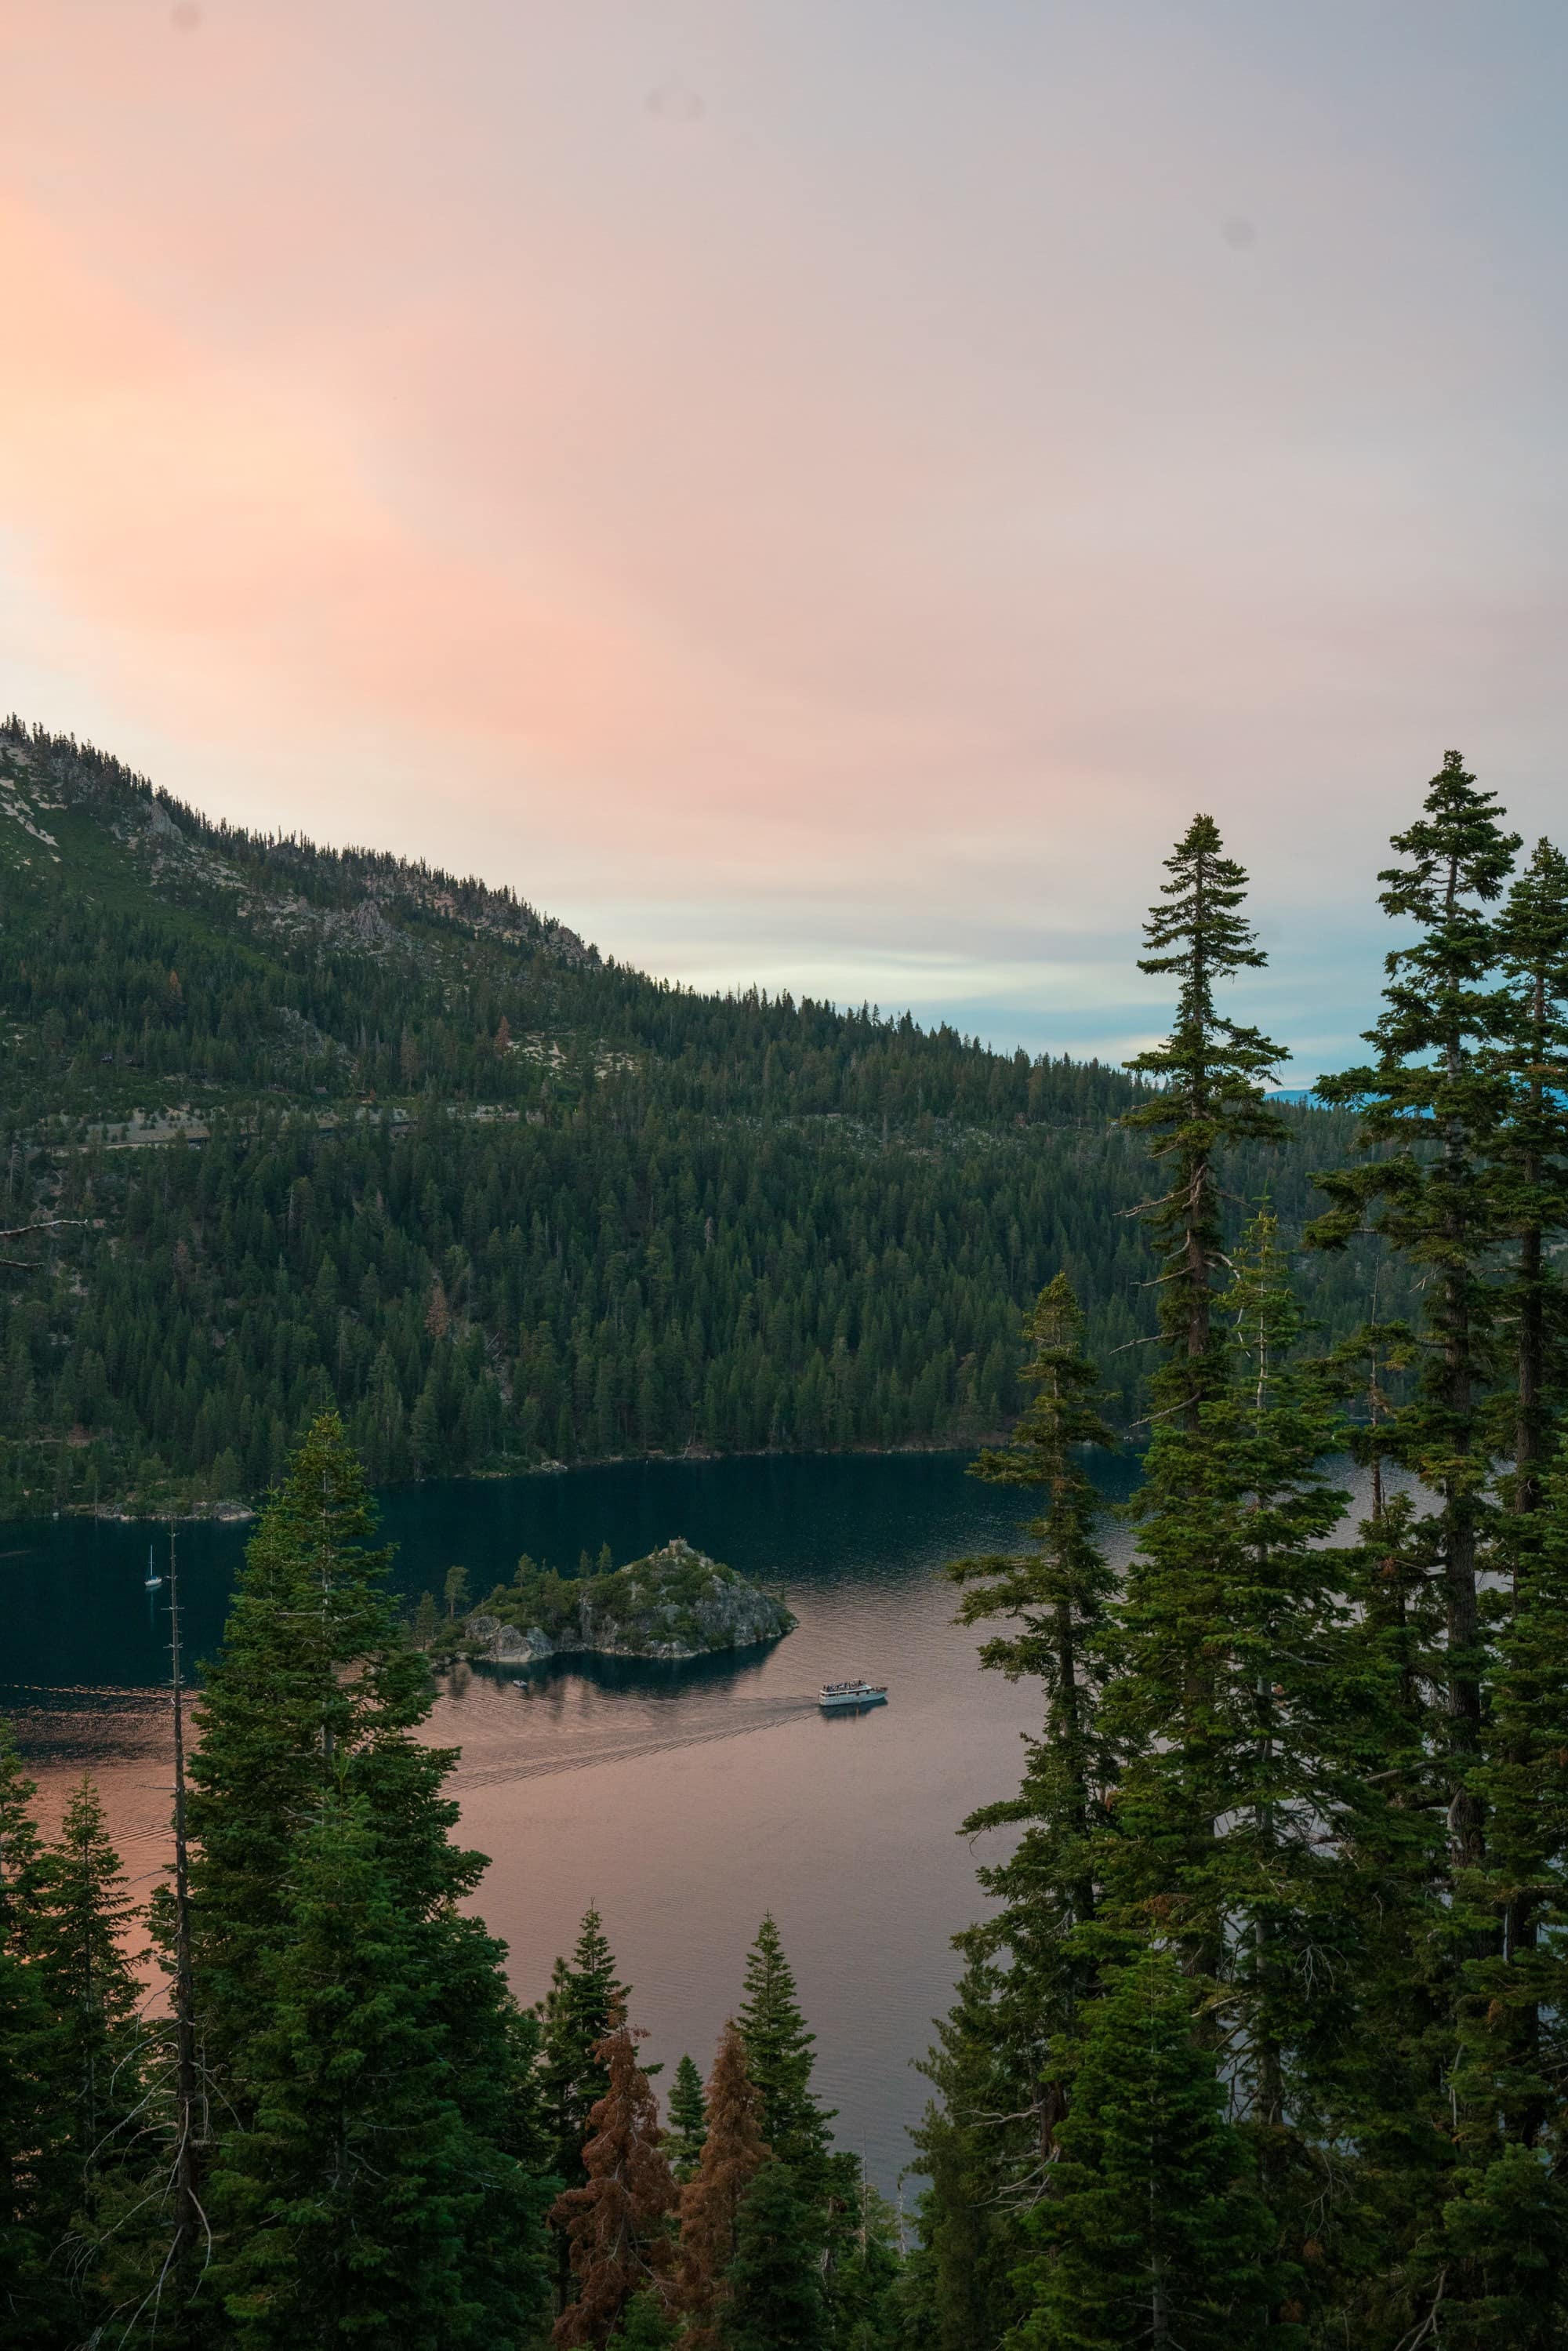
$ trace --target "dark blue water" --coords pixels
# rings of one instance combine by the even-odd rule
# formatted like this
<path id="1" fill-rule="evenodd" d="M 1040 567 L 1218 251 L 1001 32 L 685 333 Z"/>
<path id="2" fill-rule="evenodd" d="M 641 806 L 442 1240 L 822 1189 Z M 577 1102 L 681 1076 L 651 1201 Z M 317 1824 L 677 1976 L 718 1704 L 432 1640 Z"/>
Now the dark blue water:
<path id="1" fill-rule="evenodd" d="M 601 1907 L 654 2055 L 670 2063 L 688 2047 L 706 2068 L 723 2021 L 738 2001 L 745 1951 L 766 1908 L 777 1916 L 819 2041 L 819 2078 L 841 2114 L 840 2132 L 891 2188 L 925 2095 L 913 2067 L 954 1980 L 949 1936 L 978 1912 L 974 1854 L 956 1832 L 966 1813 L 1017 1786 L 1021 1735 L 1037 1726 L 1039 1694 L 977 1669 L 974 1633 L 956 1629 L 946 1559 L 1008 1545 L 1028 1509 L 1018 1496 L 977 1484 L 956 1457 L 904 1455 L 642 1464 L 506 1481 L 430 1485 L 387 1496 L 383 1519 L 402 1593 L 439 1592 L 448 1565 L 464 1563 L 476 1595 L 508 1574 L 522 1551 L 564 1567 L 607 1541 L 618 1563 L 680 1533 L 721 1561 L 784 1585 L 800 1629 L 769 1650 L 681 1667 L 583 1661 L 528 1677 L 458 1670 L 442 1692 L 431 1735 L 463 1750 L 455 1781 L 465 1835 L 493 1858 L 476 1905 L 507 1942 L 518 1996 L 538 1999 L 589 1901 Z M 0 1704 L 12 1712 L 51 1818 L 84 1767 L 97 1776 L 139 1894 L 157 1879 L 165 1855 L 168 1807 L 167 1591 L 145 1592 L 149 1529 L 65 1520 L 0 1531 Z M 194 1524 L 178 1531 L 188 1645 L 197 1656 L 214 1648 L 248 1528 Z M 891 1687 L 891 1704 L 862 1718 L 823 1719 L 813 1702 L 821 1681 L 862 1673 Z M 1107 1489 L 1125 1493 L 1132 1468 L 1111 1464 Z"/>

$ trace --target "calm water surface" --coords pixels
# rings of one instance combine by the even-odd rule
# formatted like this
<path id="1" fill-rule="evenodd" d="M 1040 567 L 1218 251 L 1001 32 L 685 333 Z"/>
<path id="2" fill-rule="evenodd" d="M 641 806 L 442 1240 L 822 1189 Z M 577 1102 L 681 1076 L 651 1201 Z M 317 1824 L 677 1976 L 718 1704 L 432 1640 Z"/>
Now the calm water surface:
<path id="1" fill-rule="evenodd" d="M 956 1628 L 945 1559 L 1008 1543 L 1028 1509 L 1017 1497 L 976 1484 L 954 1456 L 904 1456 L 643 1464 L 507 1481 L 431 1485 L 385 1498 L 397 1588 L 413 1598 L 461 1560 L 481 1595 L 527 1552 L 562 1566 L 607 1540 L 619 1563 L 678 1533 L 731 1565 L 784 1584 L 800 1629 L 767 1653 L 677 1667 L 606 1660 L 552 1669 L 518 1689 L 508 1676 L 458 1670 L 442 1693 L 430 1736 L 463 1749 L 455 1781 L 465 1835 L 492 1859 L 476 1906 L 507 1943 L 518 1997 L 536 2000 L 590 1901 L 601 1907 L 653 2055 L 672 2064 L 688 2048 L 706 2070 L 721 2024 L 738 2001 L 745 1952 L 767 1907 L 778 1917 L 819 2043 L 819 2085 L 840 2111 L 839 2132 L 888 2187 L 910 2154 L 904 2132 L 924 2105 L 925 2085 L 913 2068 L 954 1980 L 950 1936 L 979 1910 L 973 1853 L 955 1831 L 967 1811 L 1017 1786 L 1020 1735 L 1038 1722 L 1038 1694 L 977 1669 L 974 1634 Z M 165 1860 L 167 1808 L 166 1592 L 144 1592 L 149 1529 L 67 1520 L 0 1529 L 0 1704 L 12 1713 L 52 1824 L 72 1780 L 89 1767 L 99 1781 L 127 1867 L 144 1894 Z M 248 1528 L 204 1525 L 179 1533 L 188 1643 L 197 1656 L 214 1648 Z M 862 1674 L 891 1685 L 891 1704 L 860 1718 L 823 1719 L 814 1704 L 821 1681 Z M 1111 1464 L 1106 1490 L 1125 1493 L 1132 1471 Z"/>

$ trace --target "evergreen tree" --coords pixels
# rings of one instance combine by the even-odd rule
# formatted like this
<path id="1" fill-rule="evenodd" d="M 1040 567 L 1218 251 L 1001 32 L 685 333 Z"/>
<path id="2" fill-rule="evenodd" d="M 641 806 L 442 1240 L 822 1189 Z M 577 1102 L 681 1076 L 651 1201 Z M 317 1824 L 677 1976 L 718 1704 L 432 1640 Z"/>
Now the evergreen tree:
<path id="1" fill-rule="evenodd" d="M 1194 2037 L 1191 1991 L 1169 1954 L 1151 1948 L 1110 1974 L 1074 2064 L 1072 2108 L 1060 2128 L 1061 2157 L 1052 2169 L 1050 2193 L 1031 2211 L 1028 2228 L 1039 2249 L 1025 2270 L 1028 2313 L 1007 2336 L 1008 2351 L 1119 2351 L 1147 2343 L 1166 2351 L 1239 2351 L 1268 2342 L 1271 2351 L 1298 2351 L 1306 2335 L 1290 2317 L 1269 2318 L 1283 2301 L 1270 2257 L 1274 2222 L 1248 2181 L 1250 2168 L 1237 2134 L 1223 2118 L 1224 2097 L 1213 2057 Z"/>
<path id="2" fill-rule="evenodd" d="M 1123 1124 L 1149 1136 L 1152 1154 L 1170 1170 L 1169 1189 L 1145 1212 L 1164 1264 L 1159 1323 L 1170 1361 L 1158 1400 L 1195 1429 L 1198 1405 L 1218 1380 L 1211 1330 L 1211 1291 L 1223 1252 L 1224 1225 L 1218 1155 L 1244 1142 L 1278 1142 L 1286 1130 L 1263 1101 L 1262 1085 L 1286 1056 L 1256 1029 L 1238 1024 L 1219 1013 L 1214 990 L 1239 970 L 1260 968 L 1267 962 L 1243 914 L 1248 875 L 1224 851 L 1212 817 L 1195 817 L 1165 866 L 1171 876 L 1145 927 L 1149 952 L 1138 965 L 1146 975 L 1176 977 L 1177 998 L 1172 1030 L 1165 1042 L 1134 1058 L 1129 1066 L 1156 1081 L 1154 1097 L 1124 1113 Z"/>
<path id="3" fill-rule="evenodd" d="M 286 1928 L 286 1890 L 299 1827 L 349 1773 L 353 1792 L 364 1795 L 382 1844 L 382 1865 L 396 1875 L 410 1910 L 432 1912 L 472 1889 L 485 1865 L 449 1843 L 457 1808 L 439 1793 L 455 1755 L 425 1747 L 415 1735 L 434 1700 L 428 1668 L 407 1637 L 386 1584 L 390 1553 L 373 1547 L 374 1515 L 361 1464 L 348 1445 L 337 1414 L 325 1414 L 312 1424 L 247 1548 L 218 1656 L 209 1667 L 196 1718 L 202 1737 L 191 1765 L 194 1944 L 205 2053 L 231 2109 L 248 2116 L 247 2043 L 265 2020 L 264 1987 Z"/>
<path id="4" fill-rule="evenodd" d="M 30 1958 L 52 2022 L 56 2082 L 69 2102 L 51 2121 L 54 2273 L 73 2283 L 78 2317 L 92 2297 L 93 2248 L 100 2231 L 106 2189 L 137 2152 L 132 2139 L 145 2095 L 140 1987 L 122 1942 L 131 1912 L 118 1856 L 109 1840 L 98 1790 L 89 1777 L 70 1794 L 58 1839 L 42 1855 L 30 1936 Z"/>
<path id="5" fill-rule="evenodd" d="M 1459 1878 L 1460 1919 L 1478 1930 L 1461 1972 L 1457 2053 L 1450 2077 L 1458 2162 L 1439 2228 L 1432 2212 L 1416 2269 L 1443 2298 L 1443 2337 L 1465 2344 L 1505 2339 L 1532 2351 L 1558 2342 L 1568 2321 L 1568 2192 L 1563 2176 L 1563 2085 L 1568 2064 L 1568 1448 L 1563 1448 L 1544 1479 L 1535 1542 L 1519 1555 L 1513 1604 L 1501 1622 L 1476 1783 L 1490 1823 L 1485 1863 Z"/>
<path id="6" fill-rule="evenodd" d="M 98 1790 L 89 1776 L 71 1792 L 58 1837 L 43 1856 L 32 1936 L 33 1955 L 50 2009 L 62 2025 L 73 2094 L 68 2138 L 83 2171 L 102 2142 L 118 2129 L 138 2103 L 139 2086 L 133 2066 L 141 1989 L 124 1951 L 123 1939 L 131 1911 L 118 1855 L 110 1845 Z"/>
<path id="7" fill-rule="evenodd" d="M 1082 1934 L 1096 1909 L 1094 1848 L 1115 1769 L 1096 1719 L 1111 1575 L 1093 1532 L 1099 1500 L 1077 1447 L 1109 1445 L 1111 1435 L 1094 1404 L 1095 1372 L 1082 1353 L 1082 1316 L 1067 1277 L 1059 1274 L 1026 1317 L 1024 1381 L 1033 1395 L 1007 1447 L 983 1451 L 971 1472 L 989 1482 L 1040 1493 L 1043 1510 L 1028 1526 L 1029 1552 L 953 1562 L 948 1572 L 966 1589 L 959 1621 L 1011 1620 L 981 1646 L 982 1667 L 1043 1682 L 1046 1717 L 1040 1739 L 1030 1739 L 1019 1794 L 977 1809 L 961 1825 L 967 1836 L 1004 1826 L 1020 1831 L 1009 1858 L 977 1872 L 998 1907 L 955 1939 L 967 1962 L 956 1999 L 923 2067 L 943 2096 L 915 2134 L 932 2185 L 922 2204 L 923 2292 L 929 2291 L 931 2333 L 941 2350 L 999 2335 L 1013 2313 L 1011 2276 L 1019 2254 L 1019 2215 L 1040 2190 L 1065 2104 L 1065 2083 L 1049 2062 L 1053 2035 L 1071 2043 L 1082 2001 L 1093 1986 L 1094 1959 Z"/>
<path id="8" fill-rule="evenodd" d="M 1435 1543 L 1445 1601 L 1446 1730 L 1450 1822 L 1456 1864 L 1475 1866 L 1484 1853 L 1484 1823 L 1471 1774 L 1480 1737 L 1483 1655 L 1477 1602 L 1478 1552 L 1490 1516 L 1485 1496 L 1490 1468 L 1481 1403 L 1492 1353 L 1497 1301 L 1489 1272 L 1500 1229 L 1499 1193 L 1487 1170 L 1508 1097 L 1492 1050 L 1510 1020 L 1495 979 L 1500 938 L 1485 910 L 1503 889 L 1520 841 L 1503 831 L 1495 801 L 1450 750 L 1427 792 L 1423 815 L 1391 843 L 1406 862 L 1384 870 L 1381 903 L 1391 917 L 1417 925 L 1417 944 L 1389 954 L 1384 1014 L 1367 1038 L 1379 1050 L 1376 1062 L 1318 1081 L 1321 1093 L 1357 1107 L 1364 1139 L 1387 1155 L 1319 1178 L 1334 1206 L 1313 1230 L 1320 1245 L 1341 1248 L 1365 1220 L 1430 1278 L 1424 1335 L 1427 1355 L 1414 1396 L 1389 1423 L 1388 1448 L 1438 1495 Z"/>
<path id="9" fill-rule="evenodd" d="M 265 2021 L 250 2049 L 253 2123 L 224 2136 L 209 2188 L 225 2243 L 214 2283 L 241 2346 L 357 2344 L 390 2351 L 413 2342 L 521 2344 L 537 2315 L 540 2278 L 537 2241 L 528 2225 L 528 2185 L 517 2164 L 471 2128 L 442 2008 L 443 1922 L 410 1910 L 366 1794 L 328 1793 L 296 1844 L 286 1889 L 287 1931 L 267 1959 Z M 497 2294 L 494 2199 L 509 2200 L 516 2241 L 502 2254 L 512 2292 Z M 483 2236 L 493 2273 L 478 2291 L 476 2236 Z"/>
<path id="10" fill-rule="evenodd" d="M 852 2248 L 841 2262 L 835 2280 L 833 2338 L 836 2351 L 891 2351 L 904 2337 L 902 2295 L 904 2271 L 898 2247 L 897 2219 L 892 2206 L 862 2175 L 858 2202 L 857 2231 Z"/>
<path id="11" fill-rule="evenodd" d="M 1513 1322 L 1513 1380 L 1506 1422 L 1497 1432 L 1497 1448 L 1512 1456 L 1511 1504 L 1516 1518 L 1528 1520 L 1539 1506 L 1542 1474 L 1568 1384 L 1568 1304 L 1550 1261 L 1555 1239 L 1568 1221 L 1568 861 L 1544 838 L 1511 889 L 1496 928 L 1505 1003 L 1504 1037 L 1493 1058 L 1508 1085 L 1507 1115 L 1490 1153 L 1501 1226 L 1513 1239 L 1518 1257 L 1499 1304 L 1503 1323 Z"/>
<path id="12" fill-rule="evenodd" d="M 807 2029 L 798 1999 L 795 1977 L 785 1955 L 777 1926 L 770 1914 L 764 1917 L 747 1959 L 744 1997 L 737 2021 L 745 2050 L 746 2068 L 757 2094 L 758 2124 L 772 2154 L 804 2179 L 820 2172 L 831 2147 L 832 2111 L 823 2111 L 811 2087 L 815 2035 Z"/>
<path id="13" fill-rule="evenodd" d="M 623 2015 L 629 1989 L 619 1981 L 600 1913 L 591 1906 L 583 1917 L 571 1957 L 555 1960 L 549 1989 L 538 2011 L 542 2021 L 541 2102 L 544 2122 L 551 2142 L 551 2168 L 569 2187 L 581 2185 L 586 2177 L 581 2158 L 592 2108 L 610 2085 L 606 2062 L 600 2053 L 617 2017 Z"/>
<path id="14" fill-rule="evenodd" d="M 619 1981 L 599 1911 L 591 1906 L 584 1916 L 571 1957 L 556 1959 L 549 1990 L 538 2011 L 541 2021 L 539 2097 L 552 2173 L 569 2189 L 583 2185 L 587 2178 L 582 2159 L 592 2108 L 608 2089 L 608 2073 L 599 2053 L 616 2018 L 623 2015 L 629 1989 Z M 563 2228 L 554 2230 L 557 2301 L 564 2308 L 570 2294 L 570 2244 Z"/>
<path id="15" fill-rule="evenodd" d="M 719 2327 L 730 2267 L 737 2249 L 739 2218 L 744 2202 L 769 2152 L 760 2134 L 760 2096 L 748 2073 L 747 2046 L 733 2020 L 726 2024 L 707 2086 L 707 2130 L 697 2171 L 680 2191 L 680 2233 L 673 2303 L 686 2321 L 681 2351 L 723 2351 Z"/>
<path id="16" fill-rule="evenodd" d="M 1021 2256 L 1020 2215 L 1037 2189 L 1040 2138 L 1031 2065 L 1040 2065 L 1034 2004 L 1021 2017 L 1006 1997 L 1009 1979 L 1000 1968 L 969 1951 L 951 2008 L 936 2023 L 936 2042 L 917 2065 L 937 2093 L 911 2135 L 928 2184 L 918 2203 L 918 2246 L 910 2262 L 904 2293 L 919 2351 L 967 2351 L 975 2344 L 998 2344 L 1019 2310 L 1015 2275 Z"/>
<path id="17" fill-rule="evenodd" d="M 633 2296 L 625 2307 L 619 2330 L 613 2340 L 622 2351 L 672 2351 L 678 2340 L 678 2322 L 667 2310 L 661 2294 L 646 2288 Z"/>
<path id="18" fill-rule="evenodd" d="M 837 2264 L 849 2241 L 859 2169 L 852 2155 L 832 2150 L 831 2127 L 836 2110 L 822 2108 L 811 2086 L 815 2035 L 807 2029 L 798 1999 L 795 1978 L 785 1955 L 775 1920 L 768 1914 L 747 1957 L 744 1997 L 737 2020 L 759 2105 L 759 2125 L 772 2154 L 789 2167 L 817 2251 L 828 2268 L 831 2294 Z"/>
<path id="19" fill-rule="evenodd" d="M 42 1870 L 41 1847 L 31 1807 L 37 1786 L 23 1771 L 9 1724 L 0 1719 L 0 2317 L 5 2339 L 20 2346 L 57 2343 L 62 2297 L 49 2266 L 61 2218 L 57 2189 L 62 2120 L 69 2109 L 70 2082 L 58 2025 L 45 1997 L 39 1970 L 32 1964 Z"/>
<path id="20" fill-rule="evenodd" d="M 668 2225 L 677 2201 L 677 2189 L 666 2158 L 652 2087 L 636 2060 L 636 2036 L 622 2018 L 593 2053 L 607 2074 L 607 2089 L 591 2111 L 591 2135 L 581 2153 L 586 2182 L 560 2194 L 550 2218 L 569 2241 L 577 2298 L 559 2314 L 553 2341 L 565 2351 L 608 2343 L 631 2299 L 653 2289 L 670 2266 L 673 2250 Z"/>
<path id="21" fill-rule="evenodd" d="M 764 2164 L 747 2192 L 738 2218 L 736 2253 L 727 2272 L 727 2291 L 720 2311 L 719 2337 L 724 2351 L 826 2351 L 828 2321 L 820 2268 L 812 2248 L 810 2219 L 789 2166 L 774 2159 Z"/>
<path id="22" fill-rule="evenodd" d="M 1239 1248 L 1224 1304 L 1225 1384 L 1203 1405 L 1196 1436 L 1181 1422 L 1159 1426 L 1147 1454 L 1144 1518 L 1116 1630 L 1116 1671 L 1103 1712 L 1124 1755 L 1112 1834 L 1100 1848 L 1113 1923 L 1150 1926 L 1180 1947 L 1196 1975 L 1213 1983 L 1211 2015 L 1222 2022 L 1228 2075 L 1272 2198 L 1316 2192 L 1315 2147 L 1340 2136 L 1342 2094 L 1358 2019 L 1359 1917 L 1375 1900 L 1362 1881 L 1361 1855 L 1387 1838 L 1378 1776 L 1387 1748 L 1390 1690 L 1378 1651 L 1344 1596 L 1343 1559 L 1325 1543 L 1346 1507 L 1318 1465 L 1335 1444 L 1335 1421 L 1310 1377 L 1291 1364 L 1299 1320 L 1285 1281 L 1273 1217 L 1265 1212 Z"/>
<path id="23" fill-rule="evenodd" d="M 967 1588 L 958 1615 L 965 1625 L 1007 1617 L 1016 1628 L 985 1642 L 980 1663 L 1012 1678 L 1039 1677 L 1045 1688 L 1045 1720 L 1041 1738 L 1029 1740 L 1024 1781 L 1018 1795 L 977 1809 L 961 1825 L 966 1836 L 1004 1826 L 1021 1830 L 1009 1859 L 978 1871 L 981 1885 L 1000 1906 L 958 1940 L 967 1956 L 986 1962 L 1008 1955 L 991 2025 L 1019 2067 L 1014 2095 L 998 2112 L 1032 2111 L 1030 2172 L 1050 2161 L 1064 2093 L 1044 2064 L 1050 2041 L 1072 2034 L 1078 2005 L 1093 1970 L 1081 1933 L 1096 1912 L 1093 1836 L 1103 1834 L 1115 1763 L 1096 1719 L 1111 1575 L 1093 1531 L 1101 1502 L 1077 1448 L 1111 1446 L 1113 1438 L 1092 1400 L 1097 1374 L 1082 1353 L 1082 1314 L 1066 1275 L 1059 1275 L 1039 1298 L 1023 1328 L 1030 1350 L 1022 1375 L 1033 1396 L 1006 1447 L 983 1451 L 970 1472 L 990 1483 L 1040 1492 L 1045 1509 L 1026 1529 L 1033 1548 L 1019 1554 L 958 1561 L 947 1572 Z"/>
<path id="24" fill-rule="evenodd" d="M 1466 2169 L 1459 2191 L 1443 2209 L 1443 2239 L 1429 2259 L 1420 2324 L 1431 2319 L 1430 2335 L 1458 2351 L 1488 2351 L 1505 2344 L 1511 2351 L 1558 2351 L 1568 2334 L 1568 2194 L 1559 2164 L 1514 2143 L 1485 2165 Z"/>
<path id="25" fill-rule="evenodd" d="M 457 1807 L 441 1793 L 453 1757 L 417 1740 L 434 1697 L 426 1666 L 406 1637 L 389 1593 L 361 1468 L 330 1414 L 313 1423 L 250 1544 L 219 1657 L 206 1677 L 192 1813 L 194 1977 L 208 2065 L 219 2070 L 213 2202 L 225 2225 L 210 2283 L 250 2339 L 283 2341 L 312 2308 L 309 2264 L 319 2272 L 321 2327 L 350 2327 L 355 2299 L 389 2342 L 426 2295 L 440 2302 L 454 2262 L 462 2274 L 450 2324 L 505 2344 L 531 2325 L 543 2282 L 534 2030 L 518 2016 L 501 1973 L 502 1950 L 457 1906 L 477 1883 L 485 1860 L 451 1844 Z M 421 2145 L 388 2144 L 377 2169 L 381 2133 L 410 2132 Z M 426 2199 L 425 2220 L 412 2219 L 398 2199 Z M 341 2132 L 342 2163 L 324 2175 L 333 2158 L 329 2128 Z"/>
<path id="26" fill-rule="evenodd" d="M 700 2074 L 690 2054 L 682 2055 L 672 2081 L 668 2104 L 670 2157 L 676 2181 L 684 2183 L 696 2169 L 706 2129 L 706 2096 Z"/>

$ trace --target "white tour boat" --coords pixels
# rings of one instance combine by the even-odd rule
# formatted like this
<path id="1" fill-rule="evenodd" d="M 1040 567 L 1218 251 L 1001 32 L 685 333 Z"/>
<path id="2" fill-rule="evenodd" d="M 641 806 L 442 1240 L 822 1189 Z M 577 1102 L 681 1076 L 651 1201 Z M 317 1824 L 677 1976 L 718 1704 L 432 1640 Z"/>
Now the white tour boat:
<path id="1" fill-rule="evenodd" d="M 862 1679 L 824 1684 L 821 1687 L 819 1703 L 824 1712 L 853 1709 L 887 1703 L 887 1686 L 873 1686 Z"/>

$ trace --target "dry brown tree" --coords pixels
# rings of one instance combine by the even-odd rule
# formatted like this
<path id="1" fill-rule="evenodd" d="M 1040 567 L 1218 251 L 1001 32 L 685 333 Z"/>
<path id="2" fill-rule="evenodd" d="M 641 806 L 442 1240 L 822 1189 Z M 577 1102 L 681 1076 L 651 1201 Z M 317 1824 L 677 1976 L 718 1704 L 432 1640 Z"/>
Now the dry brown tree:
<path id="1" fill-rule="evenodd" d="M 555 2324 L 553 2342 L 564 2351 L 606 2344 L 628 2300 L 644 2285 L 661 2279 L 671 2264 L 673 2247 L 668 2224 L 679 2194 L 662 2147 L 663 2135 L 652 2086 L 637 2062 L 635 2043 L 643 2036 L 628 2026 L 622 2012 L 593 2053 L 608 2071 L 608 2089 L 589 2111 L 591 2135 L 582 2149 L 587 2183 L 562 2192 L 550 2210 L 549 2221 L 568 2233 L 571 2273 L 578 2282 L 578 2298 L 563 2309 Z"/>
<path id="2" fill-rule="evenodd" d="M 735 2257 L 739 2215 L 751 2183 L 769 2155 L 759 2127 L 760 2099 L 747 2070 L 744 2042 L 733 2020 L 726 2023 L 707 2089 L 707 2133 L 697 2170 L 680 2190 L 680 2234 L 673 2302 L 687 2321 L 681 2351 L 720 2351 L 720 2312 L 727 2292 L 727 2274 Z"/>

